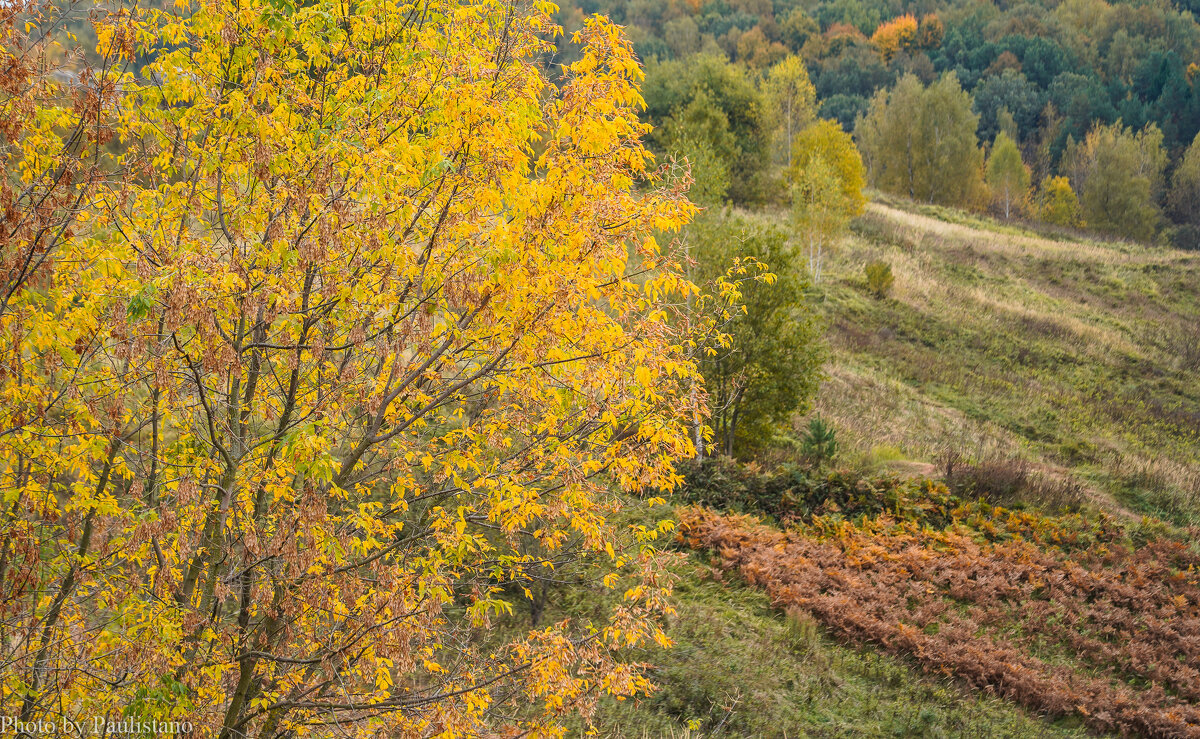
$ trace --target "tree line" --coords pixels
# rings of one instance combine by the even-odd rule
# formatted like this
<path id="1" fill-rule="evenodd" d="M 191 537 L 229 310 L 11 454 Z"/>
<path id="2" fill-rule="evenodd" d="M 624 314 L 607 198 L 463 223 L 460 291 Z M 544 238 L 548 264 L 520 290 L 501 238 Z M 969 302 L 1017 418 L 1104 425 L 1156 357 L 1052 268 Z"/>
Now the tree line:
<path id="1" fill-rule="evenodd" d="M 1200 243 L 1195 211 L 1196 178 L 1190 165 L 1200 128 L 1200 29 L 1190 8 L 1161 0 L 1139 4 L 1086 0 L 1004 6 L 963 0 L 926 4 L 918 9 L 890 0 L 835 0 L 804 4 L 782 0 L 726 0 L 659 2 L 587 0 L 563 3 L 559 16 L 568 28 L 591 12 L 602 12 L 627 25 L 652 82 L 657 64 L 672 75 L 693 65 L 713 67 L 725 62 L 739 68 L 747 80 L 765 79 L 773 68 L 794 56 L 806 67 L 819 103 L 818 116 L 838 121 L 846 131 L 854 131 L 865 158 L 871 160 L 867 139 L 857 131 L 859 118 L 880 123 L 881 92 L 913 100 L 915 84 L 934 89 L 927 102 L 951 103 L 952 87 L 966 93 L 965 111 L 958 101 L 938 114 L 958 117 L 964 139 L 971 115 L 981 155 L 947 151 L 932 156 L 980 158 L 980 178 L 987 184 L 988 156 L 995 147 L 1005 152 L 991 169 L 1004 194 L 994 205 L 973 174 L 946 186 L 968 198 L 934 201 L 993 208 L 1000 215 L 1040 218 L 1132 238 L 1163 239 L 1188 248 Z M 1157 155 L 1148 151 L 1136 171 L 1148 180 L 1149 202 L 1139 181 L 1106 181 L 1115 167 L 1105 158 L 1085 168 L 1076 161 L 1090 136 L 1123 141 L 1144 134 L 1157 139 L 1163 151 L 1162 172 L 1155 174 Z M 763 150 L 749 129 L 754 114 L 742 112 L 730 124 L 737 137 L 739 163 L 732 171 L 731 200 L 746 204 L 786 198 L 786 189 L 749 181 L 747 169 Z M 676 82 L 659 97 L 654 86 L 647 87 L 648 120 L 658 125 L 673 113 L 682 83 Z M 1016 145 L 1033 187 L 1025 201 L 1016 196 L 1021 180 L 1007 142 L 996 138 L 1002 133 Z M 893 174 L 871 168 L 871 181 L 879 187 L 915 196 L 916 186 L 892 188 Z M 710 86 L 705 95 L 728 115 L 733 109 L 721 100 L 727 93 Z M 1116 217 L 1101 217 L 1105 202 L 1120 210 Z M 1064 186 L 1069 185 L 1081 209 L 1075 214 Z"/>

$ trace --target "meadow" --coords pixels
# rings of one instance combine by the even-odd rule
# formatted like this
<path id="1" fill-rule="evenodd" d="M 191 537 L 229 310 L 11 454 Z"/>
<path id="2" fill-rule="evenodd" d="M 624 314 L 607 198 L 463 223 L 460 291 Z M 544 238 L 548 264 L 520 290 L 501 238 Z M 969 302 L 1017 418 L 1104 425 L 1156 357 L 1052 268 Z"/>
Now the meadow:
<path id="1" fill-rule="evenodd" d="M 846 448 L 862 460 L 886 465 L 915 461 L 922 472 L 982 464 L 1020 489 L 990 486 L 1007 503 L 1086 504 L 1135 516 L 1151 515 L 1185 526 L 1200 520 L 1200 253 L 1026 230 L 943 208 L 914 206 L 876 198 L 832 256 L 821 298 L 833 355 L 815 410 L 833 421 Z M 862 265 L 879 259 L 890 264 L 896 281 L 889 295 L 881 300 L 866 291 Z"/>

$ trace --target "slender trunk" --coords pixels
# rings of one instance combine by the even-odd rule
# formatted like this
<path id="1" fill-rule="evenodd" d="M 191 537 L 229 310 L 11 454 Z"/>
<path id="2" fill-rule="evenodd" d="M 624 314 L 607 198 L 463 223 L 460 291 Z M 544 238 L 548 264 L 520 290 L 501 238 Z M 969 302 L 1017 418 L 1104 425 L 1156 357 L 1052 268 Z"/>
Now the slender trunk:
<path id="1" fill-rule="evenodd" d="M 792 106 L 793 102 L 790 95 L 787 102 L 787 117 L 786 126 L 787 130 L 786 153 L 787 158 L 785 167 L 790 167 L 792 154 Z"/>
<path id="2" fill-rule="evenodd" d="M 730 416 L 728 432 L 725 439 L 726 445 L 725 452 L 727 456 L 732 458 L 734 454 L 735 444 L 736 425 L 738 420 L 740 405 L 744 392 L 744 388 L 740 388 L 735 394 L 731 403 L 732 409 Z"/>
<path id="3" fill-rule="evenodd" d="M 697 407 L 697 393 L 696 380 L 693 378 L 689 392 L 689 401 L 693 415 L 692 424 L 696 459 L 702 461 L 704 457 L 704 444 L 702 432 L 702 425 L 700 413 Z M 690 261 L 690 242 L 685 239 L 685 263 L 689 264 L 687 279 L 692 280 Z M 692 310 L 692 296 L 690 291 L 687 297 L 687 312 L 690 318 Z"/>
<path id="4" fill-rule="evenodd" d="M 81 562 L 75 561 L 71 566 L 47 614 L 42 629 L 39 648 L 35 656 L 29 688 L 23 700 L 20 715 L 21 721 L 30 721 L 35 708 L 43 676 L 49 671 L 46 664 L 49 659 L 49 650 L 54 642 L 53 631 L 58 622 L 65 602 L 73 593 Z M 85 518 L 76 556 L 80 560 L 88 554 L 92 535 L 95 512 L 93 507 Z M 110 444 L 110 450 L 98 481 L 94 497 L 99 498 L 108 486 L 117 446 L 115 441 Z"/>
<path id="5" fill-rule="evenodd" d="M 161 414 L 160 410 L 161 390 L 155 381 L 155 386 L 151 394 L 152 405 L 151 432 L 150 467 L 144 487 L 144 491 L 147 507 L 152 508 L 158 506 L 157 487 L 158 461 Z M 165 312 L 159 316 L 155 337 L 156 341 L 162 343 L 165 324 Z"/>

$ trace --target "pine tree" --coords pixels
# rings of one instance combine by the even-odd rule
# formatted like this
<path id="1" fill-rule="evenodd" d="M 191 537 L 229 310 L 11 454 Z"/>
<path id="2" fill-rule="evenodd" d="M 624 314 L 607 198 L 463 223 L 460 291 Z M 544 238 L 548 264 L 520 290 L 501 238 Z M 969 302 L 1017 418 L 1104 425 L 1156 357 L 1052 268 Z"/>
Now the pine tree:
<path id="1" fill-rule="evenodd" d="M 835 429 L 819 416 L 814 416 L 810 421 L 801 439 L 801 453 L 814 464 L 823 465 L 833 460 L 837 452 L 837 443 Z"/>

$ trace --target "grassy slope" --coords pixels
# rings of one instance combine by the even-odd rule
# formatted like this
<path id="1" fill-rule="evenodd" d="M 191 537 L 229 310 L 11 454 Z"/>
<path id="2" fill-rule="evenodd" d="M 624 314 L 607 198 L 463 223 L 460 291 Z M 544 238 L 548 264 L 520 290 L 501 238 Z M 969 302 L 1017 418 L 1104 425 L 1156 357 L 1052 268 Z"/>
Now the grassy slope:
<path id="1" fill-rule="evenodd" d="M 834 420 L 849 448 L 868 458 L 904 457 L 935 464 L 948 448 L 974 458 L 1020 456 L 1031 459 L 1045 476 L 1078 480 L 1087 496 L 1101 506 L 1152 514 L 1184 524 L 1200 522 L 1200 254 L 1133 245 L 1052 239 L 950 211 L 875 202 L 831 258 L 823 290 L 834 354 L 817 409 Z M 862 266 L 878 258 L 890 263 L 897 278 L 889 299 L 868 296 Z"/>

